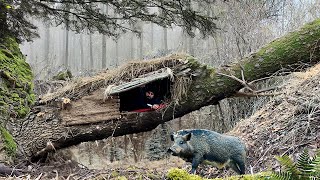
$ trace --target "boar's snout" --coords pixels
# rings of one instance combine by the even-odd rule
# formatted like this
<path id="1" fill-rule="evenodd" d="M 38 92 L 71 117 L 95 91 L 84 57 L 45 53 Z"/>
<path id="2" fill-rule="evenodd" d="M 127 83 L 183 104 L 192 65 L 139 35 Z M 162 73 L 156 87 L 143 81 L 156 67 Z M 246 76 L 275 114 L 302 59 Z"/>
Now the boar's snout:
<path id="1" fill-rule="evenodd" d="M 171 147 L 167 150 L 167 153 L 169 153 L 174 156 L 177 156 L 178 154 L 177 150 Z"/>

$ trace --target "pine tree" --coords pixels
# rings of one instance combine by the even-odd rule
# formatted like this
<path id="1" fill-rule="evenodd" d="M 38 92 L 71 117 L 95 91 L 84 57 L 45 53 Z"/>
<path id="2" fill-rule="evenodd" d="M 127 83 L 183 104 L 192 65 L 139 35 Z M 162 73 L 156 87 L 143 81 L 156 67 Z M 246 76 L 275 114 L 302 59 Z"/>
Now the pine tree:
<path id="1" fill-rule="evenodd" d="M 65 24 L 68 29 L 77 32 L 82 32 L 85 30 L 92 32 L 96 31 L 107 36 L 116 37 L 125 32 L 130 31 L 135 33 L 139 33 L 139 29 L 132 28 L 132 25 L 139 21 L 144 21 L 154 23 L 164 27 L 170 27 L 176 25 L 183 28 L 191 35 L 193 35 L 193 29 L 199 29 L 205 36 L 213 34 L 216 29 L 215 17 L 209 17 L 202 12 L 198 12 L 193 9 L 191 3 L 204 2 L 200 0 L 182 0 L 178 1 L 172 0 L 165 1 L 161 0 L 153 0 L 135 1 L 127 0 L 117 1 L 101 0 L 97 1 L 81 0 L 0 0 L 0 39 L 7 34 L 15 37 L 21 41 L 25 40 L 29 41 L 38 36 L 36 29 L 38 28 L 30 22 L 30 18 L 40 18 L 46 21 L 50 21 L 56 25 Z M 108 6 L 113 13 L 106 14 L 101 7 Z M 211 3 L 215 0 L 206 0 L 205 3 Z M 156 11 L 150 9 L 159 9 Z"/>

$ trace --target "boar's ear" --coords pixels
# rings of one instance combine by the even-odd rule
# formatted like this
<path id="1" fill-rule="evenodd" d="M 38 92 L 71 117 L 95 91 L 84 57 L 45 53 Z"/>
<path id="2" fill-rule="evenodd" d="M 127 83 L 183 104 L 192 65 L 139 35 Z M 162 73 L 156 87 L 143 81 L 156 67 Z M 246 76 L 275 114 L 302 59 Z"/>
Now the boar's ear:
<path id="1" fill-rule="evenodd" d="M 171 141 L 174 141 L 174 135 L 172 133 L 170 136 Z"/>
<path id="2" fill-rule="evenodd" d="M 187 133 L 189 134 L 184 135 L 183 138 L 185 141 L 189 141 L 191 138 L 191 133 Z"/>

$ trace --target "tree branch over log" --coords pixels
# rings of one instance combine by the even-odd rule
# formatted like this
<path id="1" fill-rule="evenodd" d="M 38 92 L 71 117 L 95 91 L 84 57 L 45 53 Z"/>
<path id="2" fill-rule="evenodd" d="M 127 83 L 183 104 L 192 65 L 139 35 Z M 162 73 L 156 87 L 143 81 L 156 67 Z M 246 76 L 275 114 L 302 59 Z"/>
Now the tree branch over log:
<path id="1" fill-rule="evenodd" d="M 320 61 L 320 19 L 306 25 L 301 29 L 291 33 L 268 44 L 255 53 L 244 58 L 237 63 L 227 66 L 219 68 L 215 68 L 201 64 L 191 56 L 183 56 L 181 63 L 171 67 L 174 74 L 180 78 L 190 79 L 182 96 L 178 101 L 179 104 L 172 103 L 162 112 L 131 113 L 123 114 L 118 118 L 98 122 L 90 124 L 83 124 L 71 126 L 64 126 L 62 119 L 62 113 L 60 108 L 50 105 L 50 103 L 36 107 L 25 119 L 21 119 L 11 124 L 12 133 L 25 155 L 32 158 L 32 160 L 37 160 L 40 154 L 43 155 L 43 151 L 48 152 L 78 144 L 85 141 L 90 141 L 102 139 L 112 136 L 119 136 L 127 134 L 149 131 L 155 128 L 160 124 L 199 109 L 204 106 L 216 104 L 221 100 L 237 93 L 239 89 L 243 88 L 243 83 L 220 74 L 227 74 L 241 80 L 242 78 L 241 72 L 248 82 L 249 82 L 269 76 L 281 69 L 291 67 L 298 63 L 314 63 Z M 79 93 L 77 89 L 73 89 L 73 93 L 79 95 L 74 101 L 76 102 L 84 99 L 86 95 Z M 131 66 L 138 68 L 137 64 Z M 43 114 L 37 116 L 38 112 Z"/>

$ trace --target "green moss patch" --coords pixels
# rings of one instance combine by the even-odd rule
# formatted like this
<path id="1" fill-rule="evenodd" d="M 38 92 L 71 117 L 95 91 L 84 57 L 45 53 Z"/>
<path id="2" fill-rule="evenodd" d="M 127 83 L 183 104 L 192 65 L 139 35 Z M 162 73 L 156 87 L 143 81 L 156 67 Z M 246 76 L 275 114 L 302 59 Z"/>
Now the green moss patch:
<path id="1" fill-rule="evenodd" d="M 192 174 L 190 174 L 186 171 L 181 169 L 175 168 L 172 169 L 171 168 L 167 174 L 167 178 L 170 180 L 208 180 L 208 179 L 200 177 L 200 176 Z M 257 173 L 259 174 L 247 175 L 242 175 L 234 176 L 223 178 L 216 178 L 212 180 L 263 180 L 271 178 L 269 173 Z"/>
<path id="2" fill-rule="evenodd" d="M 12 116 L 20 118 L 25 116 L 30 110 L 29 106 L 33 104 L 35 100 L 35 96 L 33 92 L 33 85 L 32 81 L 33 79 L 33 75 L 30 67 L 28 63 L 26 63 L 24 57 L 20 51 L 18 43 L 12 38 L 5 38 L 2 45 L 0 43 L 0 106 L 0 114 L 8 114 Z"/>
<path id="3" fill-rule="evenodd" d="M 196 175 L 190 174 L 186 171 L 181 169 L 175 168 L 171 169 L 170 169 L 167 175 L 167 178 L 170 180 L 204 180 L 206 179 L 202 178 L 201 177 Z"/>
<path id="4" fill-rule="evenodd" d="M 6 151 L 6 152 L 10 157 L 14 157 L 16 153 L 17 146 L 13 138 L 9 132 L 4 128 L 1 125 L 0 127 L 0 131 L 2 138 L 4 142 L 4 147 Z"/>
<path id="5" fill-rule="evenodd" d="M 73 77 L 71 71 L 69 70 L 65 70 L 67 71 L 62 71 L 57 74 L 57 75 L 53 77 L 53 80 L 66 80 L 64 81 L 69 80 Z"/>

